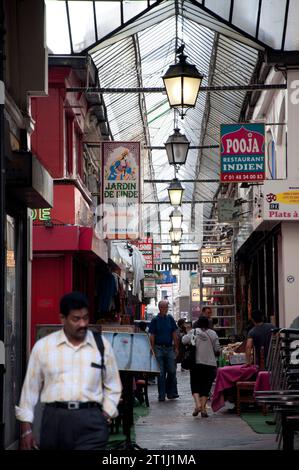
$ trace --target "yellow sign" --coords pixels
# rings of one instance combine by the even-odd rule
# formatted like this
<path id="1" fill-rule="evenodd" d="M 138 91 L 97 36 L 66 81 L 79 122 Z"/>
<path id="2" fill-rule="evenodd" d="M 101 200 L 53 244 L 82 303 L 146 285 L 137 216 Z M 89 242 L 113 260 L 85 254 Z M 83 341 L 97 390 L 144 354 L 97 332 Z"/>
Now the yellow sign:
<path id="1" fill-rule="evenodd" d="M 192 289 L 192 301 L 195 302 L 199 302 L 200 300 L 200 289 Z"/>
<path id="2" fill-rule="evenodd" d="M 196 288 L 197 289 L 192 289 L 192 302 L 200 302 L 200 289 Z M 205 301 L 207 300 L 206 296 L 207 292 L 207 289 L 205 288 L 202 289 L 203 297 L 203 301 Z"/>
<path id="3" fill-rule="evenodd" d="M 299 191 L 293 191 L 290 191 L 279 193 L 276 195 L 276 202 L 278 202 L 286 204 L 299 204 Z"/>

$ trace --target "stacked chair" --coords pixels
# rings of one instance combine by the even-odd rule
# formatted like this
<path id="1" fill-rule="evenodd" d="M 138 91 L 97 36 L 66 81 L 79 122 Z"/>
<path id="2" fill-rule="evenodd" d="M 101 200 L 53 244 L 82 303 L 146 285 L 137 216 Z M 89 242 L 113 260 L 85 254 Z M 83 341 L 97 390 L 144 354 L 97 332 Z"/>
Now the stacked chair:
<path id="1" fill-rule="evenodd" d="M 268 356 L 267 366 L 270 376 L 269 375 L 271 391 L 255 392 L 256 401 L 267 406 L 272 406 L 274 411 L 278 445 L 280 449 L 282 444 L 283 450 L 294 450 L 294 433 L 299 430 L 299 329 L 275 329 L 272 334 L 270 348 Z"/>

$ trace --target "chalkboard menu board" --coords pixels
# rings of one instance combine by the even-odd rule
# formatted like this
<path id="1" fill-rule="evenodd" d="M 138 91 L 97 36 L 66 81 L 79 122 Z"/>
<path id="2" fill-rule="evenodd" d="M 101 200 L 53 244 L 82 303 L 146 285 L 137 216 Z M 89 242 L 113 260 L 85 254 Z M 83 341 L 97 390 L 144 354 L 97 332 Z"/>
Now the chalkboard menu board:
<path id="1" fill-rule="evenodd" d="M 112 346 L 117 362 L 119 371 L 130 372 L 143 372 L 148 374 L 157 375 L 160 373 L 159 366 L 151 348 L 149 338 L 146 333 L 137 333 L 118 331 L 102 331 L 102 335 L 109 341 Z M 43 337 L 60 329 L 63 325 L 36 325 L 36 340 L 40 339 Z M 90 325 L 90 329 L 98 332 L 101 328 L 97 325 Z"/>

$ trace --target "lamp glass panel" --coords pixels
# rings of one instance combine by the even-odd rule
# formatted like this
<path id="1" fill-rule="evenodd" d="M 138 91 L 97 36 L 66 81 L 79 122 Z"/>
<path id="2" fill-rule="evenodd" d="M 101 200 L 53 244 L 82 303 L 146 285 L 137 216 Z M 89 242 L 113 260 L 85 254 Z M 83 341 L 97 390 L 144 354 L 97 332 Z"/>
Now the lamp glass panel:
<path id="1" fill-rule="evenodd" d="M 173 143 L 165 144 L 165 146 L 169 163 L 170 164 L 185 164 L 189 147 L 189 143 L 182 143 L 177 142 Z"/>
<path id="2" fill-rule="evenodd" d="M 179 241 L 181 240 L 182 236 L 182 230 L 180 229 L 175 229 L 173 233 L 174 233 L 174 241 L 178 242 Z"/>
<path id="3" fill-rule="evenodd" d="M 178 276 L 179 274 L 179 269 L 171 269 L 171 274 L 174 276 Z"/>
<path id="4" fill-rule="evenodd" d="M 172 245 L 172 254 L 174 255 L 178 255 L 180 251 L 180 246 L 178 245 Z"/>
<path id="5" fill-rule="evenodd" d="M 171 262 L 174 263 L 179 263 L 180 259 L 180 256 L 178 255 L 173 255 L 173 254 L 169 257 L 171 258 Z"/>
<path id="6" fill-rule="evenodd" d="M 182 107 L 190 107 L 195 106 L 197 98 L 198 91 L 201 83 L 201 79 L 197 78 L 185 77 L 183 79 L 183 97 L 184 103 L 182 103 Z"/>
<path id="7" fill-rule="evenodd" d="M 168 189 L 170 202 L 172 206 L 177 206 L 181 205 L 183 193 L 183 190 L 181 189 Z"/>
<path id="8" fill-rule="evenodd" d="M 174 215 L 170 217 L 172 225 L 172 227 L 175 231 L 175 229 L 180 229 L 182 224 L 182 214 L 178 214 L 180 215 Z"/>
<path id="9" fill-rule="evenodd" d="M 171 107 L 180 106 L 181 106 L 182 97 L 181 94 L 181 78 L 179 75 L 178 77 L 166 78 L 164 81 L 168 97 L 169 103 Z"/>

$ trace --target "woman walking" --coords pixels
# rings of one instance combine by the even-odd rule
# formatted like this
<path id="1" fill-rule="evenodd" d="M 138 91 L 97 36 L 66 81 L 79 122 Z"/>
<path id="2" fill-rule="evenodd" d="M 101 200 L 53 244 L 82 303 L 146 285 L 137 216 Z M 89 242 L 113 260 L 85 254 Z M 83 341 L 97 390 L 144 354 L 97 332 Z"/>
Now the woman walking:
<path id="1" fill-rule="evenodd" d="M 197 416 L 200 412 L 202 417 L 208 417 L 206 407 L 211 387 L 216 375 L 216 354 L 218 355 L 220 351 L 220 346 L 218 337 L 216 332 L 209 328 L 209 318 L 201 316 L 196 323 L 196 327 L 188 332 L 182 339 L 184 345 L 195 343 L 196 349 L 196 364 L 190 369 L 190 376 L 191 390 L 195 404 L 195 408 L 192 415 Z"/>

